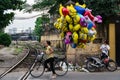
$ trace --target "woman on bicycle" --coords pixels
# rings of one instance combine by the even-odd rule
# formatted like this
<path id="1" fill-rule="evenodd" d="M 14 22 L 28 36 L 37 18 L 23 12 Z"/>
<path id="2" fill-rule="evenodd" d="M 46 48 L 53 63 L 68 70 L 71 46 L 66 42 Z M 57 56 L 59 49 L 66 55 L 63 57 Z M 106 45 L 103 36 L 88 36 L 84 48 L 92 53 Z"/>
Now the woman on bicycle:
<path id="1" fill-rule="evenodd" d="M 45 69 L 46 67 L 48 71 L 51 70 L 52 72 L 52 78 L 56 78 L 56 76 L 54 66 L 54 53 L 52 52 L 54 52 L 51 46 L 51 42 L 50 41 L 46 41 L 45 46 L 46 46 L 46 50 L 47 60 L 45 62 Z M 49 69 L 48 64 L 49 62 L 50 67 Z"/>

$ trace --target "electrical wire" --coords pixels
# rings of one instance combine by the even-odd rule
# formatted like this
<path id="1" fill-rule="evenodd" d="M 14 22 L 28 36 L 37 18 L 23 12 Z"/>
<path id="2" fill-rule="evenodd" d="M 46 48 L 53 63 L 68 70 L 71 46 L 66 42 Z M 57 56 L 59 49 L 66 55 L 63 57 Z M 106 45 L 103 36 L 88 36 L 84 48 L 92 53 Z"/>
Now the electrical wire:
<path id="1" fill-rule="evenodd" d="M 50 18 L 50 14 L 48 13 L 41 13 L 33 16 L 27 17 L 14 17 L 15 20 L 22 20 L 29 19 L 37 17 L 40 17 L 42 15 L 47 15 L 48 14 Z"/>
<path id="2" fill-rule="evenodd" d="M 33 16 L 27 17 L 14 17 L 15 20 L 22 20 L 29 19 L 37 17 L 38 17 L 42 14 L 38 14 Z"/>

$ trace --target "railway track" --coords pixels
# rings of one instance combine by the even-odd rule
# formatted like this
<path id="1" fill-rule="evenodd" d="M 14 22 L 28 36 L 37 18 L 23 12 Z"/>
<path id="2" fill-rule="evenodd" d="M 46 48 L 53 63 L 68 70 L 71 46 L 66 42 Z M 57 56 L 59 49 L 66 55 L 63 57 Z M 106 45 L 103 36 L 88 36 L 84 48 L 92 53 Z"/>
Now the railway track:
<path id="1" fill-rule="evenodd" d="M 33 63 L 32 64 L 29 69 L 25 72 L 26 73 L 22 75 L 18 80 L 27 80 L 28 76 L 29 77 L 31 69 L 33 69 L 34 65 L 35 67 L 35 62 Z M 40 51 L 40 49 L 35 48 L 35 50 L 38 54 Z"/>
<path id="2" fill-rule="evenodd" d="M 0 79 L 1 79 L 7 75 L 9 73 L 13 71 L 19 67 L 20 66 L 24 64 L 25 63 L 25 59 L 26 61 L 30 59 L 29 58 L 31 59 L 31 57 L 36 57 L 35 56 L 36 55 L 32 53 L 36 53 L 36 49 L 32 47 L 34 46 L 32 45 L 26 45 L 27 47 L 27 51 L 25 56 L 19 61 L 8 69 L 0 75 Z M 31 66 L 27 66 L 28 69 L 26 73 L 23 75 L 22 76 L 19 80 L 26 80 L 29 75 L 30 71 L 29 73 L 29 69 L 31 69 L 34 65 L 34 64 Z M 29 62 L 28 65 L 30 65 Z M 34 55 L 34 56 L 33 56 L 33 55 Z"/>
<path id="3" fill-rule="evenodd" d="M 26 80 L 30 74 L 30 70 L 33 69 L 33 68 L 35 64 L 36 63 L 33 63 L 29 70 L 24 74 L 23 73 L 22 78 L 21 76 L 19 80 Z"/>

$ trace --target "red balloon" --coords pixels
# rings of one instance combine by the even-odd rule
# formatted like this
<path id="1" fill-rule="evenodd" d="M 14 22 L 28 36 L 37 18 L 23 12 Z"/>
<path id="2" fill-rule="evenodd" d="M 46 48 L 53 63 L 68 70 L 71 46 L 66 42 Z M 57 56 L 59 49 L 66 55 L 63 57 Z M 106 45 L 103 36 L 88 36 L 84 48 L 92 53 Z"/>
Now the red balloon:
<path id="1" fill-rule="evenodd" d="M 94 18 L 94 17 L 91 12 L 92 11 L 86 10 L 84 14 L 84 16 L 88 16 L 93 22 Z"/>
<path id="2" fill-rule="evenodd" d="M 96 28 L 96 25 L 92 26 L 95 28 Z"/>
<path id="3" fill-rule="evenodd" d="M 69 14 L 69 10 L 66 8 L 62 8 L 62 12 L 64 16 L 68 15 Z"/>

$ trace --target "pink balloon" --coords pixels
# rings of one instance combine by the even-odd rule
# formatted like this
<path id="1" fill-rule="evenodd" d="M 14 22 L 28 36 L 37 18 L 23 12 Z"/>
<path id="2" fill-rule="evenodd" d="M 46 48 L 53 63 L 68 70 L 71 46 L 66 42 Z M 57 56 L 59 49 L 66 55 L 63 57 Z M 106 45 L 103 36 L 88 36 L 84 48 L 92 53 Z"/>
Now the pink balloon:
<path id="1" fill-rule="evenodd" d="M 70 37 L 72 34 L 70 31 L 66 33 L 65 40 L 65 44 L 67 44 L 71 43 L 71 38 Z"/>
<path id="2" fill-rule="evenodd" d="M 99 15 L 98 15 L 95 17 L 99 20 L 97 20 L 98 23 L 102 23 L 102 17 Z"/>
<path id="3" fill-rule="evenodd" d="M 69 39 L 65 39 L 65 44 L 69 44 L 70 42 L 70 40 Z"/>
<path id="4" fill-rule="evenodd" d="M 68 35 L 72 35 L 72 32 L 68 31 L 67 34 Z"/>

